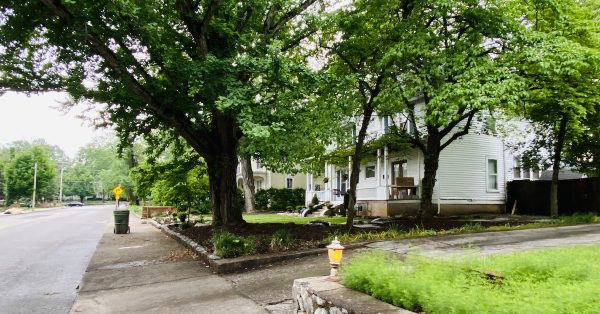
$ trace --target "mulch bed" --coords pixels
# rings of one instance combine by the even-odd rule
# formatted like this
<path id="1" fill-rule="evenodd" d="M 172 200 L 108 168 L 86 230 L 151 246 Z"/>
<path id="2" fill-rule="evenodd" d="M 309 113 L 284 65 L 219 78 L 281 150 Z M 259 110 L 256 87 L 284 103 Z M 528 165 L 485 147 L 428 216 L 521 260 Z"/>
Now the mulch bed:
<path id="1" fill-rule="evenodd" d="M 372 231 L 376 232 L 384 230 L 388 228 L 394 228 L 405 231 L 417 228 L 434 230 L 438 231 L 447 230 L 460 227 L 469 224 L 474 223 L 459 217 L 436 217 L 428 220 L 402 219 L 390 221 L 381 228 L 362 228 L 354 227 L 350 231 L 343 225 L 334 225 L 330 226 L 316 225 L 302 225 L 291 223 L 271 223 L 247 224 L 240 226 L 222 228 L 236 235 L 245 237 L 252 236 L 257 238 L 259 244 L 256 248 L 256 253 L 260 254 L 287 251 L 294 251 L 315 248 L 325 247 L 324 239 L 333 234 L 348 233 L 353 234 Z M 175 227 L 172 229 L 186 236 L 204 247 L 212 253 L 214 249 L 211 240 L 212 234 L 216 227 L 208 225 L 203 226 L 198 226 L 182 230 Z M 292 244 L 286 248 L 276 247 L 274 248 L 270 246 L 270 236 L 277 231 L 282 229 L 287 231 L 294 240 Z M 511 220 L 509 221 L 479 221 L 475 222 L 485 227 L 504 224 L 516 225 L 528 223 L 532 221 L 528 219 Z"/>

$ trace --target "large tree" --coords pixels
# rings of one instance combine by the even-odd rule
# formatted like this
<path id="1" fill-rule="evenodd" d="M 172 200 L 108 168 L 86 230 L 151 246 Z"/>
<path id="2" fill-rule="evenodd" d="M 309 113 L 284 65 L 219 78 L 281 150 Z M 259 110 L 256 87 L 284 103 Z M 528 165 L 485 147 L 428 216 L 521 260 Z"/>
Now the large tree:
<path id="1" fill-rule="evenodd" d="M 68 195 L 77 195 L 82 203 L 86 196 L 94 195 L 94 182 L 92 174 L 90 170 L 86 165 L 77 163 L 65 171 L 64 176 L 63 183 L 64 187 L 63 190 L 63 194 Z"/>
<path id="2" fill-rule="evenodd" d="M 527 26 L 526 48 L 520 56 L 519 68 L 527 81 L 529 89 L 520 112 L 532 123 L 537 131 L 529 156 L 538 156 L 534 160 L 546 159 L 550 161 L 553 173 L 550 195 L 550 215 L 558 216 L 558 173 L 563 164 L 563 151 L 565 147 L 573 147 L 572 152 L 580 152 L 583 156 L 570 156 L 571 161 L 586 158 L 586 146 L 593 150 L 593 139 L 589 137 L 597 127 L 598 120 L 595 116 L 600 109 L 600 41 L 598 30 L 600 25 L 597 1 L 559 0 L 561 1 L 547 0 L 548 1 L 518 2 L 513 3 L 515 13 L 523 20 L 523 24 Z M 586 138 L 592 141 L 586 143 Z"/>
<path id="3" fill-rule="evenodd" d="M 102 138 L 95 138 L 94 143 L 88 144 L 81 148 L 76 156 L 74 166 L 66 171 L 66 180 L 65 184 L 69 190 L 67 191 L 73 191 L 69 185 L 84 180 L 89 177 L 90 185 L 94 192 L 85 195 L 97 194 L 101 194 L 103 198 L 112 193 L 113 188 L 119 185 L 124 189 L 125 195 L 129 201 L 132 201 L 134 193 L 133 183 L 130 176 L 131 164 L 136 164 L 132 148 L 128 148 L 121 154 L 119 154 L 116 141 L 111 137 L 106 137 Z M 80 193 L 87 189 L 87 185 L 82 183 L 85 187 L 80 185 L 82 191 L 74 194 L 81 196 Z"/>
<path id="4" fill-rule="evenodd" d="M 355 200 L 354 189 L 358 181 L 358 168 L 367 127 L 372 114 L 377 110 L 383 113 L 401 112 L 406 114 L 411 126 L 407 135 L 408 141 L 422 152 L 424 157 L 424 174 L 421 184 L 421 200 L 419 216 L 428 216 L 433 214 L 432 196 L 441 152 L 452 143 L 469 133 L 478 114 L 485 114 L 513 103 L 516 99 L 511 92 L 519 86 L 519 81 L 505 55 L 518 26 L 495 1 L 460 0 L 402 1 L 377 0 L 373 1 L 356 1 L 339 12 L 339 32 L 334 34 L 335 71 L 344 73 L 354 80 L 355 94 L 354 101 L 361 116 L 360 127 L 353 152 L 350 197 L 350 205 Z"/>
<path id="5" fill-rule="evenodd" d="M 56 177 L 56 167 L 51 161 L 48 152 L 42 147 L 38 145 L 34 145 L 29 149 L 19 152 L 15 156 L 5 168 L 6 189 L 7 205 L 22 198 L 28 198 L 32 197 L 34 184 L 34 172 L 36 176 L 36 195 L 40 198 L 52 198 L 54 193 L 52 186 L 53 179 Z M 37 163 L 37 173 L 35 170 Z"/>
<path id="6" fill-rule="evenodd" d="M 383 3 L 374 3 L 370 1 L 353 1 L 350 7 L 344 7 L 333 14 L 319 45 L 328 52 L 325 71 L 338 79 L 332 81 L 327 94 L 322 95 L 323 101 L 338 105 L 339 112 L 344 112 L 350 117 L 358 117 L 346 119 L 346 124 L 353 130 L 354 138 L 346 143 L 342 141 L 337 143 L 339 149 L 331 155 L 333 160 L 342 157 L 341 163 L 347 163 L 346 156 L 338 156 L 343 150 L 351 156 L 350 178 L 348 191 L 347 218 L 346 227 L 351 228 L 355 216 L 356 190 L 359 181 L 361 161 L 363 157 L 366 142 L 369 140 L 367 132 L 370 123 L 378 111 L 393 108 L 398 112 L 398 102 L 389 103 L 389 100 L 394 98 L 393 78 L 394 74 L 389 68 L 389 63 L 384 60 L 386 49 L 396 43 L 396 36 L 393 24 L 386 21 L 389 8 Z"/>
<path id="7" fill-rule="evenodd" d="M 454 0 L 448 1 L 444 0 L 422 1 L 403 0 L 397 5 L 393 15 L 388 18 L 396 24 L 397 43 L 387 51 L 387 59 L 391 61 L 396 72 L 397 88 L 400 92 L 411 126 L 409 134 L 410 140 L 423 154 L 424 174 L 421 184 L 421 196 L 419 216 L 431 216 L 434 212 L 432 198 L 441 152 L 455 141 L 468 134 L 471 130 L 475 117 L 480 114 L 488 114 L 514 103 L 518 99 L 514 91 L 520 88 L 520 81 L 507 57 L 514 37 L 518 35 L 518 28 L 512 19 L 505 12 L 502 1 Z"/>
<path id="8" fill-rule="evenodd" d="M 284 52 L 298 45 L 301 40 L 314 32 L 312 13 L 317 13 L 316 0 L 252 1 L 185 0 L 165 1 L 61 1 L 57 0 L 27 1 L 4 1 L 1 8 L 0 41 L 1 88 L 25 91 L 66 90 L 79 102 L 86 100 L 108 104 L 105 115 L 122 135 L 124 142 L 131 142 L 136 135 L 150 135 L 156 129 L 171 130 L 172 138 L 180 136 L 205 160 L 209 177 L 214 224 L 243 224 L 241 212 L 235 201 L 236 188 L 235 173 L 239 140 L 244 134 L 264 131 L 254 121 L 253 109 L 262 106 L 270 107 L 274 111 L 292 105 L 278 106 L 280 102 L 270 94 L 294 87 L 293 75 L 298 69 L 291 69 Z M 266 87 L 279 86 L 268 91 L 267 97 L 259 97 Z M 281 77 L 292 78 L 291 84 L 281 81 Z"/>

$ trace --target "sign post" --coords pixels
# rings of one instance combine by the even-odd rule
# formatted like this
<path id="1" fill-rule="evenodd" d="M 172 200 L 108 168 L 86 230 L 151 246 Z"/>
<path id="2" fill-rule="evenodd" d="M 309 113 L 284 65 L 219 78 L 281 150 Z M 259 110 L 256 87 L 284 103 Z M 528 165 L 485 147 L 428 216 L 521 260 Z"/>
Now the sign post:
<path id="1" fill-rule="evenodd" d="M 118 185 L 111 191 L 114 193 L 116 201 L 116 207 L 118 210 L 119 206 L 119 200 L 121 195 L 123 191 L 123 190 L 120 185 Z"/>

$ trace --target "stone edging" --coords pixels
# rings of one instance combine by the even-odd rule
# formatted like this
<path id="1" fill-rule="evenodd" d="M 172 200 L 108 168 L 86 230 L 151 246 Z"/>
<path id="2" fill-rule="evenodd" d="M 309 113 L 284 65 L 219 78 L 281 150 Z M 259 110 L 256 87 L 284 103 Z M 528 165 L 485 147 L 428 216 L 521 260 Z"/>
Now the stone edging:
<path id="1" fill-rule="evenodd" d="M 259 266 L 281 261 L 319 254 L 326 253 L 326 249 L 322 248 L 293 252 L 276 253 L 250 256 L 245 256 L 234 258 L 224 259 L 213 254 L 209 253 L 207 249 L 185 236 L 169 229 L 166 225 L 162 225 L 149 218 L 151 224 L 196 253 L 203 261 L 209 265 L 214 272 L 222 274 L 238 272 Z M 345 245 L 346 249 L 352 249 L 362 247 L 369 243 L 360 243 Z"/>
<path id="2" fill-rule="evenodd" d="M 363 293 L 347 288 L 339 283 L 330 281 L 326 277 L 315 277 L 303 278 L 294 280 L 292 294 L 293 296 L 292 313 L 299 314 L 343 314 L 356 313 L 401 314 L 415 314 L 415 313 L 392 305 L 381 301 Z"/>

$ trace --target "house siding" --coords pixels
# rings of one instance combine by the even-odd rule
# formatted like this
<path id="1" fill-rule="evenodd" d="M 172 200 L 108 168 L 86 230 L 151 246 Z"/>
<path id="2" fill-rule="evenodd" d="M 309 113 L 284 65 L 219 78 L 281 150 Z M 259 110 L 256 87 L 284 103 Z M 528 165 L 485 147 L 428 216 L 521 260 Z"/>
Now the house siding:
<path id="1" fill-rule="evenodd" d="M 455 203 L 461 200 L 467 202 L 482 203 L 503 203 L 505 199 L 506 183 L 506 158 L 502 141 L 495 137 L 482 134 L 468 134 L 452 143 L 447 148 L 441 152 L 436 186 L 434 190 L 434 201 L 436 203 L 439 195 L 440 203 Z M 487 159 L 495 159 L 497 163 L 497 190 L 488 190 Z"/>
<path id="2" fill-rule="evenodd" d="M 293 189 L 299 188 L 306 189 L 306 174 L 298 174 L 294 175 L 275 173 L 271 173 L 271 185 L 270 187 L 279 189 L 286 188 L 286 178 L 293 178 Z"/>

